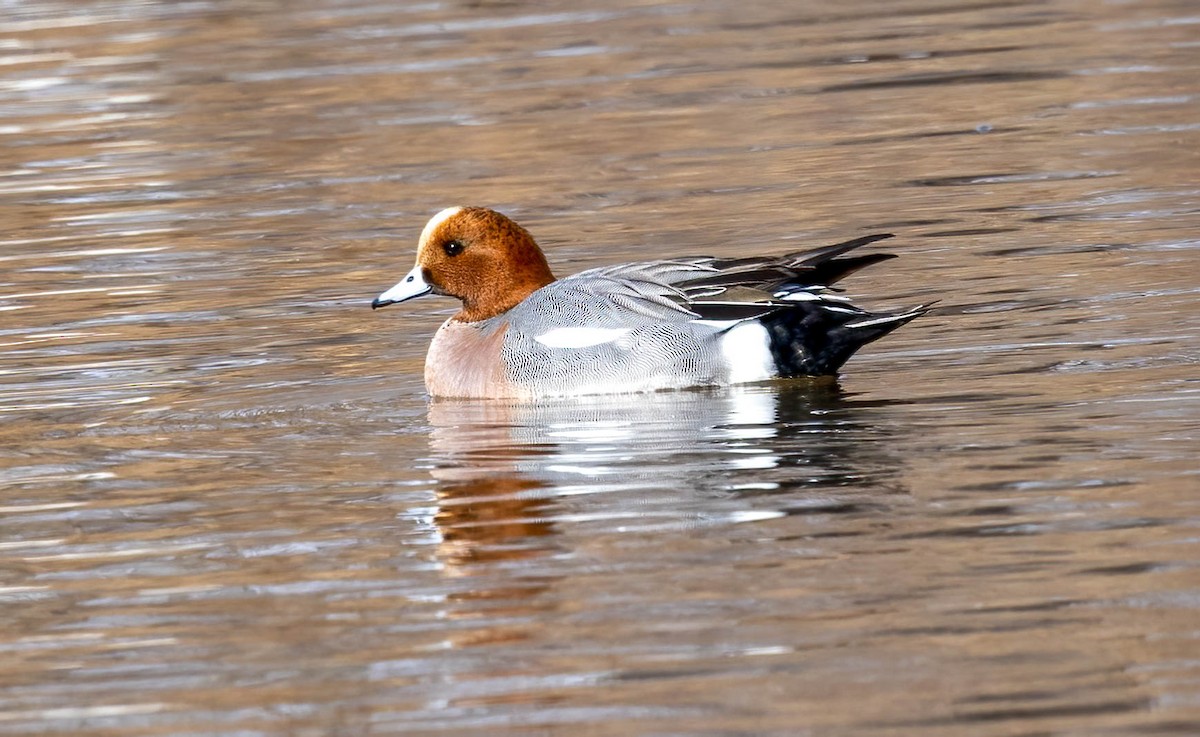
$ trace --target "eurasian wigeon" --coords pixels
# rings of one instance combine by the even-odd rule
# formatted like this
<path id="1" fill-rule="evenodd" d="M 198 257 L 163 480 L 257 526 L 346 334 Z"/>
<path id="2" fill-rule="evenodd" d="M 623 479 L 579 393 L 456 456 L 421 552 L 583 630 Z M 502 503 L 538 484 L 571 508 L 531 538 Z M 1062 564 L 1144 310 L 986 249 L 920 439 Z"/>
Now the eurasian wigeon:
<path id="1" fill-rule="evenodd" d="M 428 392 L 435 397 L 482 398 L 523 398 L 633 392 L 755 382 L 769 379 L 834 375 L 857 349 L 928 311 L 926 304 L 896 313 L 872 313 L 853 306 L 846 297 L 831 293 L 831 286 L 847 274 L 895 255 L 877 254 L 838 258 L 852 250 L 892 235 L 870 235 L 823 248 L 777 256 L 738 258 L 689 257 L 606 266 L 556 280 L 538 244 L 524 228 L 500 213 L 481 207 L 450 207 L 433 216 L 420 234 L 415 267 L 398 283 L 371 302 L 374 309 L 431 293 L 459 298 L 463 308 L 436 331 L 427 354 L 424 379 Z"/>

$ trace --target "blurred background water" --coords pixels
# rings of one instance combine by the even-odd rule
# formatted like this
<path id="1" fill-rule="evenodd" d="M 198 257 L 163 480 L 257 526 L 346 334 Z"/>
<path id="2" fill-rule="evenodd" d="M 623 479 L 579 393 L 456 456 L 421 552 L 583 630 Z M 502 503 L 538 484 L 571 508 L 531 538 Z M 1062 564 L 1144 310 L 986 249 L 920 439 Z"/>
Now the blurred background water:
<path id="1" fill-rule="evenodd" d="M 1200 308 L 1200 85 L 1200 16 L 1193 2 L 850 0 L 836 4 L 758 0 L 389 3 L 376 0 L 0 1 L 0 618 L 0 733 L 98 735 L 1191 735 L 1200 733 Z M 496 206 L 533 230 L 559 273 L 649 256 L 773 254 L 884 230 L 899 258 L 845 282 L 862 305 L 882 309 L 941 299 L 939 310 L 862 351 L 834 388 L 800 383 L 539 404 L 426 402 L 420 376 L 427 340 L 455 305 L 431 298 L 372 314 L 368 301 L 409 270 L 419 229 L 433 212 L 457 202 Z"/>

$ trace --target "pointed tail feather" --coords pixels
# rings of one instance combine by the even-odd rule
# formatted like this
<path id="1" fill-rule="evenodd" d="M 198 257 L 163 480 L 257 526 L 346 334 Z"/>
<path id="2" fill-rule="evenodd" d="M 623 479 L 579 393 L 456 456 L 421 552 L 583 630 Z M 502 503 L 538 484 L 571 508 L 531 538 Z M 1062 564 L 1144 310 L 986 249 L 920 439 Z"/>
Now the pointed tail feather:
<path id="1" fill-rule="evenodd" d="M 760 320 L 769 333 L 771 351 L 781 375 L 785 377 L 835 375 L 851 356 L 863 346 L 884 336 L 915 318 L 927 313 L 932 303 L 921 305 L 899 313 L 873 313 L 841 305 L 835 307 L 816 302 L 806 302 L 764 317 Z"/>

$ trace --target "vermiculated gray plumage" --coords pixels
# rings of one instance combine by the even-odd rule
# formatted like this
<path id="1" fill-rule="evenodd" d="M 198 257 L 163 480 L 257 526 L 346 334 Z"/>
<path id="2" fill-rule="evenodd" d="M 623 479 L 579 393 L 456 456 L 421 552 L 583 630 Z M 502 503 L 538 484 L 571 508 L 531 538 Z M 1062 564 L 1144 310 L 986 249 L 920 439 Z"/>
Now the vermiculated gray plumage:
<path id="1" fill-rule="evenodd" d="M 777 377 L 834 375 L 858 349 L 928 311 L 928 304 L 895 313 L 872 313 L 856 307 L 829 287 L 858 269 L 895 257 L 892 253 L 841 257 L 849 251 L 892 236 L 880 233 L 814 250 L 773 257 L 733 258 L 696 257 L 632 263 L 591 269 L 550 283 L 504 314 L 482 322 L 478 327 L 487 332 L 505 328 L 502 355 L 513 383 L 535 387 L 542 394 L 587 393 L 589 387 L 628 385 L 629 391 L 729 383 L 732 370 L 721 346 L 722 336 L 744 322 L 755 320 L 765 328 Z M 537 339 L 554 331 L 580 327 L 620 332 L 619 336 L 593 345 L 566 348 L 547 345 Z"/>

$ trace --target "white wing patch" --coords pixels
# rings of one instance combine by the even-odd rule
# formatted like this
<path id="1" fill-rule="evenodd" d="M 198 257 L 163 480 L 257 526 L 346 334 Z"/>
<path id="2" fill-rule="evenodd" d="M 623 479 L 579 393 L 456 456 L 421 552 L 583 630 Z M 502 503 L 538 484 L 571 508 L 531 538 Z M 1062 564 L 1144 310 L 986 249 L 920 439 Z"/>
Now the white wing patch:
<path id="1" fill-rule="evenodd" d="M 822 298 L 815 293 L 804 290 L 798 290 L 796 291 L 784 291 L 776 292 L 773 296 L 778 299 L 795 302 L 806 301 L 818 301 Z"/>
<path id="2" fill-rule="evenodd" d="M 586 348 L 614 341 L 630 332 L 631 328 L 561 327 L 533 337 L 537 342 L 552 348 Z"/>

